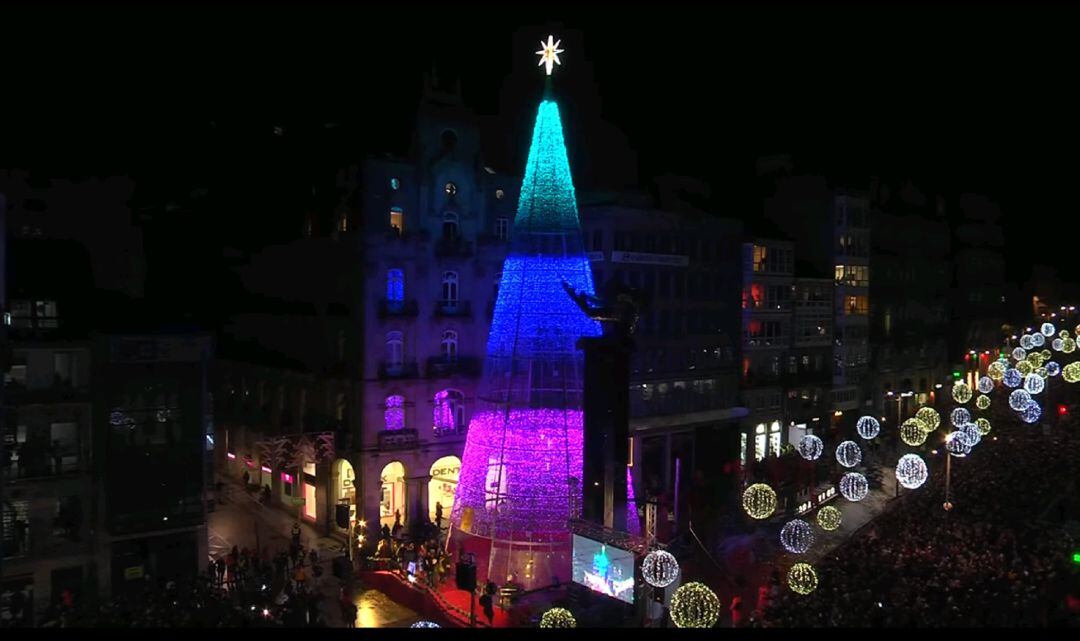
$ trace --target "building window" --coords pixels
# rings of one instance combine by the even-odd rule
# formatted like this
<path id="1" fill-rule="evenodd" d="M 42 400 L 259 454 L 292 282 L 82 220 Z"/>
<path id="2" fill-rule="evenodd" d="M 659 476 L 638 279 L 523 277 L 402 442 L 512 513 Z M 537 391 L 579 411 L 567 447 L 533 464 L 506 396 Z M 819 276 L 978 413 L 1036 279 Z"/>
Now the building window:
<path id="1" fill-rule="evenodd" d="M 455 212 L 444 212 L 443 219 L 442 235 L 445 240 L 453 241 L 457 239 L 459 235 L 458 216 Z"/>
<path id="2" fill-rule="evenodd" d="M 457 193 L 457 187 L 455 183 L 451 182 L 446 182 L 444 189 L 445 193 L 450 197 L 454 197 Z"/>
<path id="3" fill-rule="evenodd" d="M 836 265 L 834 272 L 835 280 L 837 284 L 859 287 L 869 287 L 869 267 L 865 266 L 847 265 Z"/>
<path id="4" fill-rule="evenodd" d="M 6 500 L 3 505 L 2 524 L 2 531 L 3 535 L 2 544 L 4 558 L 19 556 L 28 552 L 30 548 L 30 533 L 29 500 Z"/>
<path id="5" fill-rule="evenodd" d="M 598 229 L 593 231 L 592 236 L 592 251 L 603 251 L 603 231 Z"/>
<path id="6" fill-rule="evenodd" d="M 387 285 L 386 298 L 390 308 L 400 309 L 404 302 L 404 279 L 403 270 L 394 268 L 387 271 Z"/>
<path id="7" fill-rule="evenodd" d="M 505 217 L 500 217 L 496 219 L 496 225 L 495 234 L 498 239 L 504 241 L 508 239 L 509 229 L 509 219 Z"/>
<path id="8" fill-rule="evenodd" d="M 384 422 L 385 421 L 385 430 L 401 430 L 405 428 L 404 404 L 404 397 L 400 395 L 392 395 L 385 398 Z"/>
<path id="9" fill-rule="evenodd" d="M 779 457 L 781 453 L 781 430 L 779 421 L 775 421 L 770 425 L 769 444 L 769 450 L 772 455 L 776 457 Z"/>
<path id="10" fill-rule="evenodd" d="M 452 330 L 446 330 L 442 333 L 441 346 L 441 352 L 444 359 L 448 362 L 455 362 L 458 354 L 458 336 L 456 331 Z"/>
<path id="11" fill-rule="evenodd" d="M 386 334 L 386 345 L 387 351 L 386 355 L 387 361 L 387 369 L 393 371 L 400 370 L 403 363 L 403 333 L 399 331 L 391 331 Z"/>
<path id="12" fill-rule="evenodd" d="M 505 197 L 505 193 L 503 189 L 499 188 L 500 189 L 496 189 L 495 194 L 497 199 L 501 200 Z"/>
<path id="13" fill-rule="evenodd" d="M 768 252 L 766 246 L 754 245 L 753 248 L 753 272 L 762 272 L 766 270 L 766 261 L 768 257 Z"/>
<path id="14" fill-rule="evenodd" d="M 745 466 L 747 462 L 747 453 L 748 439 L 747 434 L 744 432 L 740 434 L 740 465 Z"/>
<path id="15" fill-rule="evenodd" d="M 863 316 L 869 314 L 869 296 L 845 296 L 845 315 L 856 315 Z"/>
<path id="16" fill-rule="evenodd" d="M 403 210 L 399 207 L 391 207 L 389 215 L 389 222 L 391 227 L 395 230 L 396 234 L 400 236 L 404 233 L 404 215 Z"/>
<path id="17" fill-rule="evenodd" d="M 464 414 L 464 396 L 459 390 L 440 390 L 435 394 L 434 403 L 433 429 L 436 435 L 463 433 L 466 426 Z"/>
<path id="18" fill-rule="evenodd" d="M 767 453 L 768 436 L 765 432 L 766 428 L 765 424 L 758 424 L 755 429 L 754 452 L 755 461 L 762 461 L 765 457 Z"/>
<path id="19" fill-rule="evenodd" d="M 444 307 L 456 306 L 458 299 L 458 273 L 451 271 L 443 272 L 442 278 L 441 301 Z"/>
<path id="20" fill-rule="evenodd" d="M 340 213 L 338 221 L 338 230 L 341 232 L 348 232 L 348 218 L 346 213 Z"/>
<path id="21" fill-rule="evenodd" d="M 399 178 L 394 177 L 390 179 L 390 183 L 391 189 L 395 191 L 399 189 L 400 187 L 400 183 L 398 179 Z"/>

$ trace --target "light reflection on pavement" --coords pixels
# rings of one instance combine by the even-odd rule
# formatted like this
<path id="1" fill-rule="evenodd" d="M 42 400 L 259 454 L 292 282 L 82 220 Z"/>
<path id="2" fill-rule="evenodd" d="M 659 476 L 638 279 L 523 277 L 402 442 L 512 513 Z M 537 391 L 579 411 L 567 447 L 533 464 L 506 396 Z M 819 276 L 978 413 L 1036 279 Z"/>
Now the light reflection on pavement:
<path id="1" fill-rule="evenodd" d="M 392 601 L 386 594 L 374 589 L 365 589 L 354 599 L 358 610 L 356 627 L 363 628 L 407 627 L 420 619 L 417 613 L 396 602 Z"/>

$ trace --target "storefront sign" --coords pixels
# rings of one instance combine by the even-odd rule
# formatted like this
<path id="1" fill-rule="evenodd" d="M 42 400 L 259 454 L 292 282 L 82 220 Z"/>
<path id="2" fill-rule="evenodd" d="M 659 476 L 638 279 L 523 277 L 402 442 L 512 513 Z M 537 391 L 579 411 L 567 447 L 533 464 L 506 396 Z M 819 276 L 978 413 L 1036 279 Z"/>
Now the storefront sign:
<path id="1" fill-rule="evenodd" d="M 604 253 L 601 251 L 594 251 L 586 253 L 590 262 L 604 262 Z"/>
<path id="2" fill-rule="evenodd" d="M 616 263 L 648 264 L 686 267 L 689 263 L 689 256 L 618 251 L 613 251 L 611 255 L 611 262 Z"/>
<path id="3" fill-rule="evenodd" d="M 125 580 L 134 580 L 143 578 L 144 574 L 144 566 L 132 566 L 134 567 L 129 567 L 124 570 L 124 574 Z"/>
<path id="4" fill-rule="evenodd" d="M 460 472 L 460 466 L 454 466 L 456 467 L 441 468 L 432 470 L 431 475 L 434 478 L 449 480 L 457 480 Z"/>

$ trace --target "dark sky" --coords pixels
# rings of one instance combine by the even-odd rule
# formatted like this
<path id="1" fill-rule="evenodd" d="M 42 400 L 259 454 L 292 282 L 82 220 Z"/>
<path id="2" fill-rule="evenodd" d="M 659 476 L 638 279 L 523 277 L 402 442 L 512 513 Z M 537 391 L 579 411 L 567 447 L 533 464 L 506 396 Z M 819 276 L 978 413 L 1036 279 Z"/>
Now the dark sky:
<path id="1" fill-rule="evenodd" d="M 139 8 L 135 5 L 88 9 L 73 5 L 7 11 L 0 49 L 4 69 L 1 165 L 67 171 L 184 177 L 193 171 L 238 172 L 248 189 L 259 190 L 259 178 L 324 173 L 326 168 L 373 151 L 406 151 L 423 73 L 435 61 L 443 78 L 461 76 L 468 105 L 494 117 L 500 128 L 489 151 L 491 162 L 516 171 L 542 82 L 532 53 L 548 31 L 562 37 L 565 51 L 557 80 L 579 183 L 616 183 L 669 172 L 699 176 L 710 182 L 721 213 L 739 217 L 758 154 L 790 152 L 806 167 L 824 167 L 837 175 L 913 176 L 917 182 L 952 193 L 980 191 L 1002 204 L 1007 233 L 1019 236 L 1036 221 L 1071 218 L 1077 168 L 1075 12 L 1061 7 L 881 7 L 788 5 L 711 7 L 672 3 L 617 5 L 531 5 L 514 10 L 498 5 L 400 4 L 374 8 L 327 5 Z M 1020 276 L 1030 260 L 1061 264 L 1063 274 L 1080 277 L 1061 257 L 1069 252 L 1076 235 L 1045 234 L 1041 250 L 1047 259 L 1015 253 L 1010 270 Z M 293 134 L 288 142 L 267 134 L 280 123 Z M 336 130 L 318 129 L 327 122 L 342 123 Z"/>

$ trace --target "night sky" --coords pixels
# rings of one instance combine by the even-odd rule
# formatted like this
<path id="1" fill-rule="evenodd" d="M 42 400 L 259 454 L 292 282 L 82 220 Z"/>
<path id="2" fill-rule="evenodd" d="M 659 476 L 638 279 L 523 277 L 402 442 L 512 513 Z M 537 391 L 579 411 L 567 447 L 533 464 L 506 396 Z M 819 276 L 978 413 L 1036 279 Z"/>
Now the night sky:
<path id="1" fill-rule="evenodd" d="M 252 6 L 141 9 L 135 5 L 90 9 L 72 5 L 6 11 L 0 49 L 4 70 L 0 165 L 74 174 L 130 173 L 142 180 L 143 194 L 206 183 L 249 207 L 233 215 L 272 223 L 309 198 L 332 200 L 333 167 L 374 152 L 406 153 L 424 72 L 436 63 L 441 79 L 461 78 L 466 102 L 494 125 L 486 147 L 489 165 L 519 172 L 542 83 L 533 54 L 540 38 L 554 32 L 566 50 L 557 79 L 578 186 L 624 186 L 665 172 L 697 176 L 712 184 L 712 206 L 724 216 L 745 217 L 755 211 L 754 170 L 758 155 L 790 152 L 800 168 L 863 183 L 871 173 L 898 180 L 909 176 L 927 192 L 982 192 L 1001 203 L 1007 235 L 1027 238 L 1038 221 L 1075 219 L 1074 182 L 1078 173 L 1075 27 L 1077 14 L 1061 7 L 981 9 L 957 7 L 802 8 L 797 5 L 716 8 L 667 4 L 530 6 L 514 11 L 496 5 L 398 4 L 391 8 Z M 1041 234 L 1036 256 L 1029 241 L 1009 243 L 1010 276 L 1023 279 L 1032 260 L 1058 265 L 1063 276 L 1080 279 L 1075 262 L 1055 258 L 1072 250 L 1075 234 Z M 274 125 L 285 127 L 286 136 L 273 136 Z"/>

